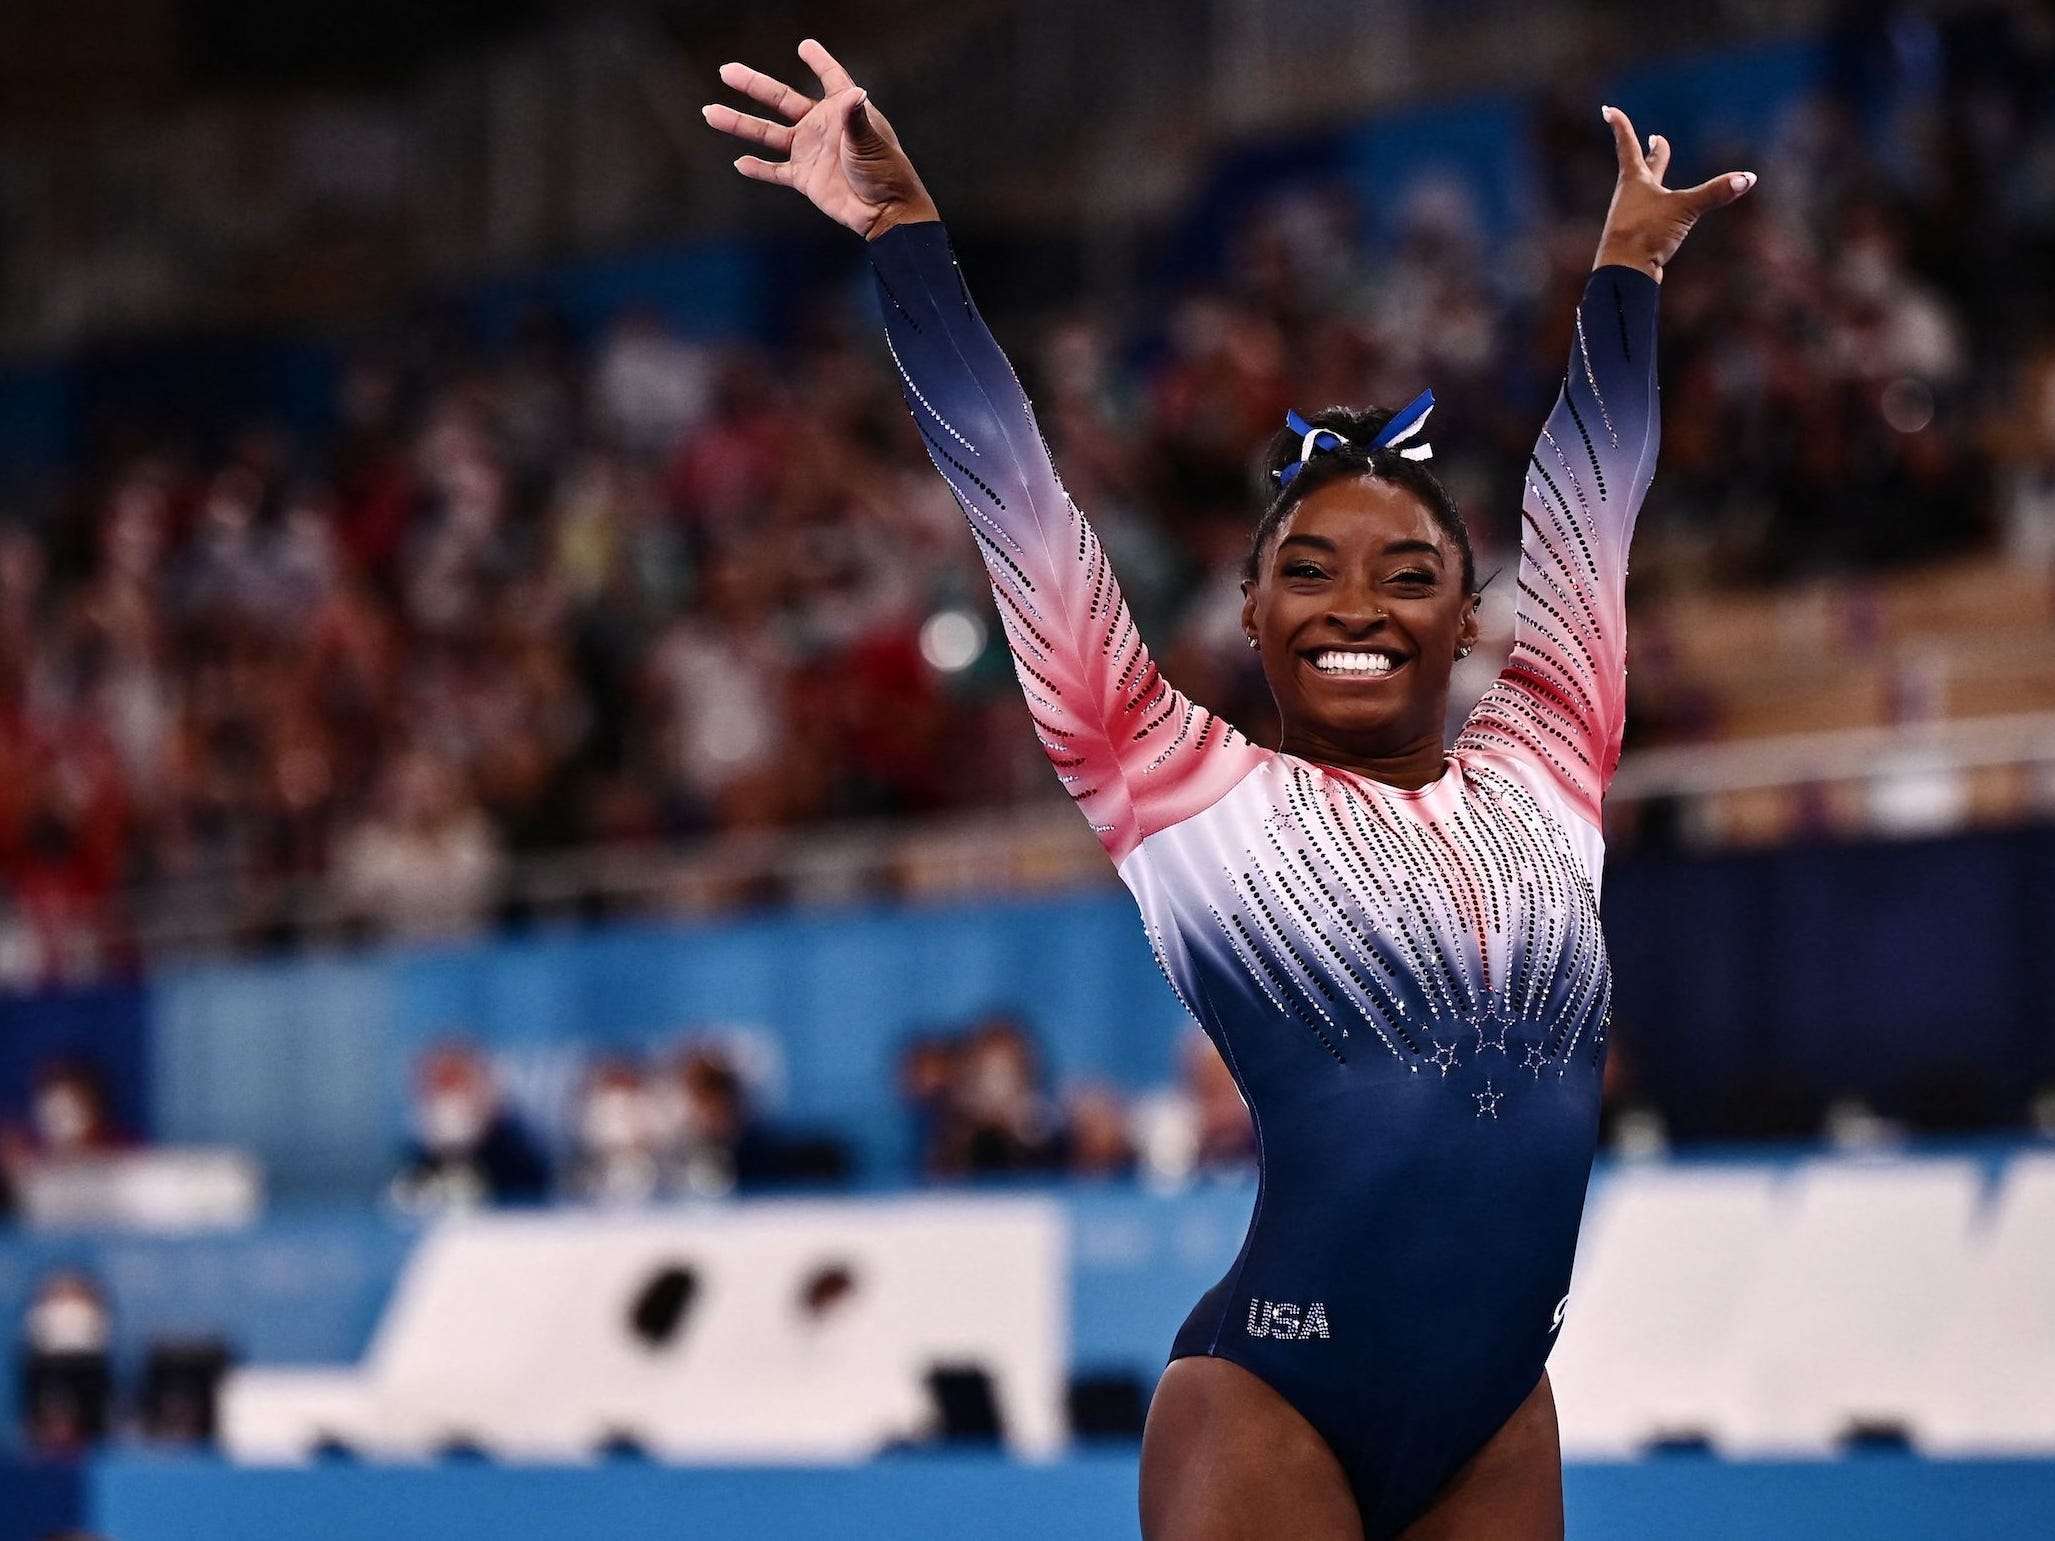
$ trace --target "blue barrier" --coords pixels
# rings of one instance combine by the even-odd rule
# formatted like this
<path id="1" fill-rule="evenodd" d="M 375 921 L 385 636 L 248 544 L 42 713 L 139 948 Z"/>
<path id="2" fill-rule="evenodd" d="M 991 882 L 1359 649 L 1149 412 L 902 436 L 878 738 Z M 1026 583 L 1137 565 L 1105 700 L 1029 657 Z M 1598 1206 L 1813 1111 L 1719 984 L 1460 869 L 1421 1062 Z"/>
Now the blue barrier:
<path id="1" fill-rule="evenodd" d="M 20 1462 L 0 1455 L 0 1541 L 31 1541 L 80 1524 L 86 1508 L 84 1468 L 72 1463 Z"/>
<path id="2" fill-rule="evenodd" d="M 910 1537 L 1088 1541 L 1135 1535 L 1135 1456 L 1128 1451 L 1073 1457 L 1041 1467 L 961 1454 L 892 1459 L 848 1469 L 687 1469 L 618 1464 L 575 1470 L 452 1465 L 425 1468 L 319 1467 L 305 1471 L 247 1471 L 207 1461 L 111 1455 L 86 1470 L 85 1521 L 123 1541 L 271 1541 L 286 1535 L 301 1541 L 615 1541 L 624 1536 L 715 1537 L 832 1536 L 844 1541 Z M 1571 1467 L 1565 1472 L 1566 1533 L 1577 1541 L 1727 1541 L 1742 1535 L 1754 1541 L 1912 1541 L 1947 1535 L 1998 1541 L 2044 1537 L 2055 1506 L 2055 1462 L 1935 1462 L 1896 1454 L 1810 1464 L 1734 1463 L 1692 1457 Z"/>

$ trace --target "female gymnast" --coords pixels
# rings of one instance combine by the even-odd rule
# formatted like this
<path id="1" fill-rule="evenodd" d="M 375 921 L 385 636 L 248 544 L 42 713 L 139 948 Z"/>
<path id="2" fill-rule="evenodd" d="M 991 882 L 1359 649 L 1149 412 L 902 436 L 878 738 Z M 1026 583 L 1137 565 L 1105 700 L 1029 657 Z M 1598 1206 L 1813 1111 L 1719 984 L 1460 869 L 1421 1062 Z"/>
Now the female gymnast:
<path id="1" fill-rule="evenodd" d="M 1565 382 L 1526 468 L 1517 622 L 1510 660 L 1448 749 L 1442 734 L 1452 666 L 1476 644 L 1478 595 L 1464 520 L 1425 463 L 1425 395 L 1406 409 L 1294 413 L 1269 450 L 1270 490 L 1247 564 L 1242 621 L 1280 710 L 1281 744 L 1261 747 L 1163 681 L 1136 632 L 1093 529 L 1059 484 L 1016 376 L 974 309 L 934 206 L 890 126 L 831 55 L 810 39 L 798 51 L 821 83 L 818 100 L 738 63 L 719 75 L 772 116 L 707 106 L 707 122 L 780 157 L 737 160 L 742 175 L 790 187 L 867 240 L 888 339 L 912 416 L 981 549 L 1037 736 L 1136 899 L 1163 972 L 1234 1073 L 1258 1130 L 1261 1185 L 1243 1250 L 1179 1331 L 1149 1413 L 1141 1460 L 1141 1529 L 1153 1541 L 1389 1536 L 1526 1538 L 1562 1535 L 1561 1460 L 1545 1360 L 1561 1323 L 1597 1127 L 1610 983 L 1598 914 L 1601 800 L 1619 754 L 1624 698 L 1623 584 L 1629 538 L 1658 448 L 1655 306 L 1663 269 L 1699 216 L 1746 193 L 1754 175 L 1726 174 L 1684 191 L 1663 186 L 1670 148 L 1607 107 L 1619 177 L 1577 318 Z"/>

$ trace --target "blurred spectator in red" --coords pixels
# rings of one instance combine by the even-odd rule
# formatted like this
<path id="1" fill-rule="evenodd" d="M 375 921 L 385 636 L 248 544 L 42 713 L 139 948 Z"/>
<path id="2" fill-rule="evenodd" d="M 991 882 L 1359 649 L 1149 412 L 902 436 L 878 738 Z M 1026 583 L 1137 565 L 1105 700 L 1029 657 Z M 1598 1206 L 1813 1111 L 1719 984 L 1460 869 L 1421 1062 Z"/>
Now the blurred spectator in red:
<path id="1" fill-rule="evenodd" d="M 548 1195 L 550 1178 L 548 1162 L 525 1125 L 502 1100 L 487 1061 L 473 1048 L 451 1044 L 432 1050 L 420 1060 L 414 1091 L 413 1120 L 417 1136 L 407 1147 L 390 1189 L 394 1202 L 407 1211 L 422 1212 L 539 1201 Z"/>
<path id="2" fill-rule="evenodd" d="M 117 901 L 130 819 L 120 765 L 112 743 L 84 705 L 67 720 L 18 729 L 0 722 L 0 744 L 12 739 L 11 749 L 0 749 L 0 881 L 10 892 L 19 918 L 8 972 L 16 982 L 45 985 L 90 979 L 106 971 L 119 955 L 121 916 Z M 83 696 L 90 681 L 80 678 L 73 683 Z"/>

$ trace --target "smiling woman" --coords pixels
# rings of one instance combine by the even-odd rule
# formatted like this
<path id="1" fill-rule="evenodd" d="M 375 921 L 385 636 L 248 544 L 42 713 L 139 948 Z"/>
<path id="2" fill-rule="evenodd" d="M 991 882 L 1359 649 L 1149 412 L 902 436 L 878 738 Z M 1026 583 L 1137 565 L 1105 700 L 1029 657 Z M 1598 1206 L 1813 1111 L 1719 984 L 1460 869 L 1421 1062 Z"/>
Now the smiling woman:
<path id="1" fill-rule="evenodd" d="M 914 420 L 979 545 L 1038 739 L 1133 893 L 1164 974 L 1216 1046 L 1253 1113 L 1262 1184 L 1241 1256 L 1184 1322 L 1149 1414 L 1140 1484 L 1147 1537 L 1561 1536 L 1560 1460 L 1544 1362 L 1561 1321 L 1596 1132 L 1611 983 L 1598 917 L 1601 797 L 1616 758 L 1623 713 L 1625 547 L 1656 456 L 1655 303 L 1661 271 L 1698 215 L 1748 190 L 1740 174 L 1677 193 L 1661 185 L 1669 150 L 1608 108 L 1620 175 L 1559 399 L 1529 460 L 1514 654 L 1449 751 L 1440 736 L 1452 665 L 1476 638 L 1475 580 L 1461 517 L 1387 414 L 1295 417 L 1278 450 L 1296 464 L 1259 526 L 1242 616 L 1281 710 L 1281 747 L 1261 748 L 1163 681 L 1136 630 L 1093 528 L 1060 484 L 1015 375 L 978 315 L 934 208 L 891 128 L 831 55 L 811 40 L 800 48 L 823 88 L 819 100 L 738 64 L 721 79 L 785 121 L 709 106 L 709 124 L 787 158 L 738 160 L 744 175 L 793 187 L 868 240 L 888 347 Z"/>
<path id="2" fill-rule="evenodd" d="M 1387 480 L 1366 465 L 1294 497 L 1301 476 L 1277 501 L 1290 503 L 1259 542 L 1244 589 L 1244 627 L 1260 651 L 1283 726 L 1280 751 L 1354 770 L 1398 787 L 1419 788 L 1443 772 L 1443 732 L 1452 665 L 1477 642 L 1477 601 L 1467 534 L 1453 507 L 1425 469 L 1403 460 L 1405 480 Z M 1436 500 L 1423 499 L 1414 479 L 1430 481 Z"/>

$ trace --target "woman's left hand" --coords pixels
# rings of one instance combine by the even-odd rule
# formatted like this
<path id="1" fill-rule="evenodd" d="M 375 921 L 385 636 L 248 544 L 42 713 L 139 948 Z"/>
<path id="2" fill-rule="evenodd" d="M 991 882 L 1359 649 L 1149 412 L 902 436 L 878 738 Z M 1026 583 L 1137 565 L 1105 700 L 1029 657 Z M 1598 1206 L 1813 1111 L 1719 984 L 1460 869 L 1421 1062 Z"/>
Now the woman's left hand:
<path id="1" fill-rule="evenodd" d="M 1652 135 L 1645 157 L 1630 119 L 1618 108 L 1604 107 L 1601 113 L 1613 131 L 1618 159 L 1618 178 L 1594 266 L 1617 264 L 1636 268 L 1660 282 L 1665 268 L 1701 215 L 1736 201 L 1753 187 L 1757 179 L 1753 172 L 1728 172 L 1688 189 L 1670 190 L 1662 184 L 1670 159 L 1670 146 L 1662 135 Z"/>

